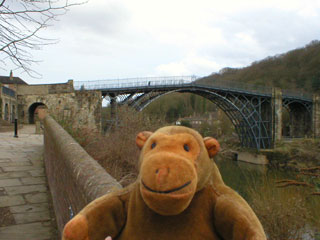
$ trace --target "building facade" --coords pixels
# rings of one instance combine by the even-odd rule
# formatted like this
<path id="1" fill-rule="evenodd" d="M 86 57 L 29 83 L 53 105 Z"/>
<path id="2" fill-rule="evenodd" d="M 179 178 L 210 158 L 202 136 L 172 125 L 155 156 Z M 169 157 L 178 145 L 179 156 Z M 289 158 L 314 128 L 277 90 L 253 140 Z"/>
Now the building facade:
<path id="1" fill-rule="evenodd" d="M 34 124 L 37 119 L 37 108 L 39 107 L 48 109 L 49 113 L 57 119 L 66 122 L 75 127 L 82 126 L 99 131 L 101 130 L 101 120 L 102 100 L 101 91 L 74 91 L 73 82 L 71 79 L 66 83 L 29 85 L 19 78 L 13 77 L 11 72 L 10 77 L 0 76 L 0 118 L 9 122 L 13 122 L 16 117 L 20 123 L 27 124 Z"/>

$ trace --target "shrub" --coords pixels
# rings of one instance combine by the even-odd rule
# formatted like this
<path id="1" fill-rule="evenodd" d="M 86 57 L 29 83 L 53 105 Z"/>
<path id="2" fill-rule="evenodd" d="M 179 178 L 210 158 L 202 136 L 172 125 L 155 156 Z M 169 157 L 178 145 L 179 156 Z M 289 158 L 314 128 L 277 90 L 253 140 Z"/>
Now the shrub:
<path id="1" fill-rule="evenodd" d="M 110 174 L 114 177 L 124 186 L 128 185 L 135 180 L 138 174 L 138 164 L 139 150 L 134 142 L 137 134 L 142 131 L 153 131 L 162 126 L 164 124 L 159 120 L 154 120 L 145 116 L 142 112 L 137 112 L 131 108 L 124 106 L 118 109 L 118 119 L 116 126 L 113 126 L 104 136 L 98 133 L 86 128 L 68 130 L 71 134 L 89 154 Z"/>

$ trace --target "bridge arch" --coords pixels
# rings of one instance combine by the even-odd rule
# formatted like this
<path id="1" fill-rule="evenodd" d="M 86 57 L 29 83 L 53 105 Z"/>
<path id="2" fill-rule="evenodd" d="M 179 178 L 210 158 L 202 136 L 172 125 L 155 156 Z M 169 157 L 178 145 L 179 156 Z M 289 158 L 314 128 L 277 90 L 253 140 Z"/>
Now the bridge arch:
<path id="1" fill-rule="evenodd" d="M 312 106 L 310 103 L 293 99 L 285 99 L 283 102 L 283 106 L 286 110 L 288 112 L 289 118 L 289 122 L 287 125 L 289 129 L 287 131 L 287 135 L 290 137 L 303 137 L 308 136 L 312 134 Z"/>
<path id="2" fill-rule="evenodd" d="M 242 95 L 230 94 L 222 94 L 204 89 L 194 87 L 189 89 L 176 89 L 169 91 L 157 91 L 144 93 L 135 97 L 131 96 L 132 100 L 128 104 L 136 109 L 136 110 L 141 111 L 152 102 L 165 95 L 177 92 L 182 93 L 187 92 L 202 96 L 217 105 L 229 118 L 234 126 L 243 147 L 251 147 L 259 149 L 262 148 L 267 148 L 271 147 L 271 131 L 267 123 L 269 121 L 263 121 L 262 117 L 263 113 L 263 106 L 268 105 L 265 109 L 271 109 L 268 102 L 262 101 L 262 99 L 258 97 L 247 97 Z M 128 102 L 128 97 L 126 97 L 124 102 Z"/>
<path id="3" fill-rule="evenodd" d="M 38 107 L 42 107 L 47 108 L 47 107 L 44 103 L 40 102 L 36 102 L 32 104 L 31 104 L 28 109 L 29 117 L 29 124 L 34 124 L 35 122 L 35 114 L 37 113 L 36 111 Z"/>
<path id="4" fill-rule="evenodd" d="M 216 80 L 207 82 L 205 78 L 200 79 L 194 76 L 171 76 L 167 77 L 131 78 L 127 79 L 115 79 L 77 82 L 75 89 L 79 89 L 83 85 L 86 89 L 99 90 L 103 97 L 110 96 L 111 111 L 118 104 L 127 104 L 141 110 L 151 102 L 167 92 L 191 92 L 216 101 L 215 103 L 226 112 L 230 119 L 233 119 L 232 123 L 237 124 L 236 129 L 240 136 L 242 146 L 250 148 L 273 148 L 275 143 L 281 139 L 281 123 L 282 103 L 289 101 L 291 106 L 293 104 L 292 100 L 299 102 L 307 107 L 308 112 L 317 111 L 318 107 L 314 105 L 314 101 L 310 95 L 299 92 L 283 91 L 281 89 L 262 86 L 258 86 L 237 82 L 233 82 Z M 315 126 L 317 119 L 315 114 L 310 122 L 306 124 L 309 127 L 313 124 L 315 132 L 319 128 Z M 305 116 L 309 119 L 311 114 Z M 210 94 L 205 92 L 206 89 Z"/>

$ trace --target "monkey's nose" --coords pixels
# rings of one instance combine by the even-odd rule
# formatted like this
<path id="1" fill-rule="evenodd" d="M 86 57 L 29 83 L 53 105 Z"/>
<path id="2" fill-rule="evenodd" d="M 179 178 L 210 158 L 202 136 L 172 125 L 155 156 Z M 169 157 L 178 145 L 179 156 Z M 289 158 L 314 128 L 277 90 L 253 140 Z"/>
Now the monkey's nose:
<path id="1" fill-rule="evenodd" d="M 162 185 L 166 183 L 166 180 L 168 176 L 169 172 L 169 168 L 165 167 L 160 167 L 162 168 L 158 168 L 155 172 L 156 176 L 156 182 L 158 185 Z"/>

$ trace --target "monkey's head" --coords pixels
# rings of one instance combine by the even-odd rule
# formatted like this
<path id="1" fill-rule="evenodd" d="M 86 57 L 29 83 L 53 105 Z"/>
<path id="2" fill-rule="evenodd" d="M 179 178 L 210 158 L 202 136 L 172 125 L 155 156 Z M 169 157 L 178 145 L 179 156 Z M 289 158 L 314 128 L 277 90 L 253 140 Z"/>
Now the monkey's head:
<path id="1" fill-rule="evenodd" d="M 195 193 L 203 188 L 208 181 L 212 173 L 212 166 L 213 162 L 210 158 L 217 154 L 220 148 L 218 141 L 210 137 L 203 138 L 199 133 L 189 128 L 178 126 L 170 126 L 158 129 L 155 133 L 145 131 L 138 134 L 136 138 L 136 144 L 141 150 L 139 162 L 140 170 L 139 178 L 140 184 L 140 192 L 143 199 L 149 208 L 161 215 L 177 215 L 186 209 L 189 205 Z"/>

